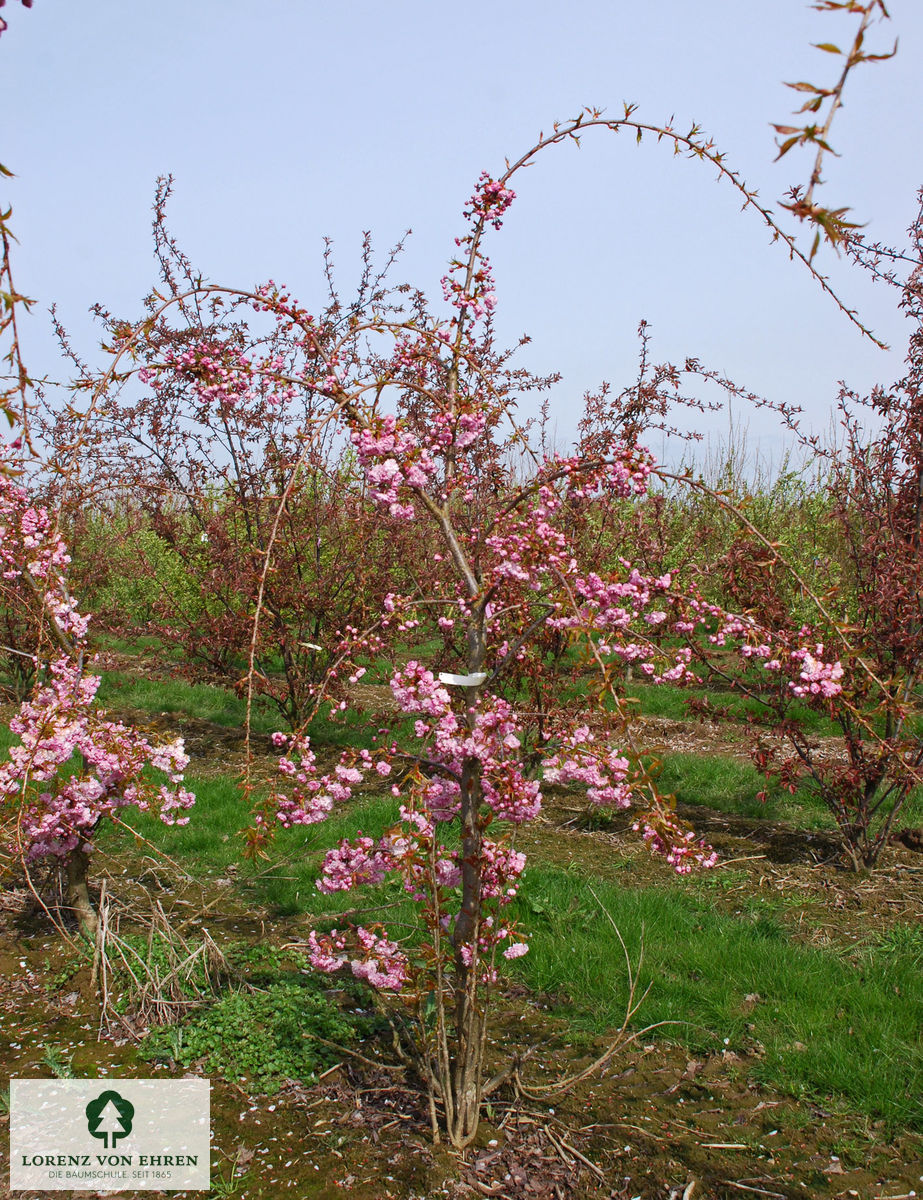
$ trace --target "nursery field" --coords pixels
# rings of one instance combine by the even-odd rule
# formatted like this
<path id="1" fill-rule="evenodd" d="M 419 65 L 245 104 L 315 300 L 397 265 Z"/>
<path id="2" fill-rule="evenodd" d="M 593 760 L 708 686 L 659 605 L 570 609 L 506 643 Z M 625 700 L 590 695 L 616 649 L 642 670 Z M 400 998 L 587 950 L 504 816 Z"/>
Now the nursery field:
<path id="1" fill-rule="evenodd" d="M 99 838 L 90 890 L 103 918 L 96 943 L 55 933 L 24 881 L 3 891 L 0 915 L 0 1051 L 6 1075 L 70 1077 L 207 1075 L 212 1081 L 213 1193 L 241 1197 L 567 1197 L 896 1197 L 920 1193 L 923 1163 L 923 855 L 894 840 L 875 869 L 858 875 L 842 869 L 832 819 L 806 792 L 759 802 L 760 778 L 745 754 L 745 726 L 702 722 L 685 714 L 680 688 L 636 685 L 639 735 L 680 811 L 720 854 L 714 869 L 681 879 L 645 848 L 626 814 L 589 813 L 581 795 L 564 787 L 550 789 L 541 817 L 518 832 L 528 863 L 517 905 L 532 931 L 530 953 L 502 974 L 487 1066 L 521 1054 L 523 1093 L 590 1066 L 625 1020 L 630 962 L 644 999 L 612 1060 L 557 1096 L 533 1099 L 507 1086 L 488 1100 L 475 1144 L 462 1154 L 433 1144 L 425 1098 L 401 1047 L 401 1007 L 384 1006 L 365 985 L 317 975 L 308 965 L 307 937 L 342 914 L 412 931 L 413 903 L 391 881 L 357 896 L 320 893 L 315 886 L 324 850 L 358 829 L 376 838 L 397 819 L 397 801 L 365 788 L 325 823 L 280 832 L 268 860 L 242 861 L 240 834 L 251 817 L 238 789 L 244 754 L 242 701 L 221 687 L 187 684 L 164 669 L 149 648 L 106 652 L 102 703 L 141 729 L 184 737 L 191 759 L 186 780 L 198 799 L 189 825 L 169 829 L 136 812 Z M 362 719 L 347 726 L 319 722 L 314 746 L 321 758 L 366 735 Z M 277 759 L 264 713 L 253 733 L 256 778 L 268 784 Z M 903 818 L 923 826 L 923 807 L 912 798 Z M 373 682 L 364 689 L 366 706 L 380 693 Z"/>
<path id="2" fill-rule="evenodd" d="M 186 1196 L 202 1190 L 238 1200 L 748 1200 L 908 1200 L 923 1195 L 923 189 L 910 194 L 914 70 L 896 90 L 853 90 L 853 71 L 894 59 L 885 0 L 818 0 L 818 83 L 805 79 L 781 5 L 595 5 L 550 23 L 490 4 L 444 18 L 433 4 L 395 20 L 390 6 L 76 5 L 22 3 L 3 44 L 23 20 L 21 79 L 3 108 L 24 122 L 20 154 L 34 153 L 43 103 L 49 165 L 21 227 L 5 194 L 14 173 L 0 163 L 0 774 L 0 1125 L 0 1200 L 65 1191 Z M 793 114 L 757 127 L 796 174 L 775 203 L 685 110 L 707 82 L 753 167 L 743 111 L 766 93 L 757 66 L 769 50 L 783 55 Z M 151 276 L 138 295 L 132 210 L 155 157 L 177 167 L 153 182 Z M 613 96 L 618 58 L 660 92 L 666 123 Z M 855 112 L 877 156 L 853 169 L 854 211 L 839 146 Z M 590 85 L 594 60 L 603 98 L 556 120 L 531 105 Z M 443 189 L 469 174 L 447 239 Z M 335 256 L 335 232 L 372 223 L 391 235 L 362 234 Z M 26 233 L 35 288 L 18 277 L 18 231 Z M 762 21 L 723 43 L 744 8 L 763 8 Z M 701 171 L 720 186 L 713 206 L 696 192 Z M 30 321 L 51 302 L 43 343 Z M 636 342 L 618 340 L 627 302 Z M 660 183 L 663 153 L 682 176 Z M 314 244 L 322 212 L 335 228 Z"/>

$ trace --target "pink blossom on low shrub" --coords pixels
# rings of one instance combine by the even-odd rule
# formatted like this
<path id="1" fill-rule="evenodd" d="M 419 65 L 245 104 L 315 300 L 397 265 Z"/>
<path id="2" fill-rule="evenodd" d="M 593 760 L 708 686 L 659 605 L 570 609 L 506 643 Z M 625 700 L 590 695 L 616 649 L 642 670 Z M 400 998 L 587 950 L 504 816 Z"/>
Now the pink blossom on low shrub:
<path id="1" fill-rule="evenodd" d="M 183 773 L 189 761 L 181 739 L 157 745 L 121 722 L 111 720 L 95 705 L 100 678 L 85 671 L 87 616 L 80 614 L 63 575 L 69 560 L 63 541 L 57 536 L 47 510 L 32 505 L 25 490 L 0 473 L 0 556 L 6 579 L 21 579 L 38 595 L 49 632 L 44 646 L 56 654 L 47 662 L 35 655 L 38 683 L 9 724 L 19 740 L 0 767 L 0 803 L 5 814 L 7 849 L 28 863 L 51 858 L 67 878 L 67 892 L 85 928 L 94 924 L 85 883 L 88 859 L 98 825 L 127 808 L 156 812 L 165 824 L 185 824 L 195 798 L 183 785 Z M 144 773 L 149 766 L 167 774 L 167 784 L 157 784 Z"/>

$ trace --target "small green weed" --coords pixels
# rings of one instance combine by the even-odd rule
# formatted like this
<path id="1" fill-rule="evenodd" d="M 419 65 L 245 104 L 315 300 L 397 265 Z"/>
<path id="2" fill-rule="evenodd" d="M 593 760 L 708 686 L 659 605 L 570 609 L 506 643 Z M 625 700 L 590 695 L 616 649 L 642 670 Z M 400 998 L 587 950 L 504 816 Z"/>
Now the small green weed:
<path id="1" fill-rule="evenodd" d="M 916 924 L 897 923 L 862 944 L 861 949 L 863 957 L 882 962 L 904 960 L 923 968 L 923 927 Z"/>
<path id="2" fill-rule="evenodd" d="M 60 991 L 70 983 L 84 966 L 89 965 L 92 955 L 89 947 L 81 943 L 77 947 L 77 954 L 71 957 L 56 971 L 52 973 L 52 964 L 46 957 L 43 964 L 45 974 L 44 987 L 50 992 Z"/>
<path id="3" fill-rule="evenodd" d="M 213 1167 L 210 1185 L 210 1190 L 212 1194 L 224 1200 L 234 1195 L 249 1173 L 248 1171 L 241 1169 L 242 1155 L 243 1148 L 239 1148 L 233 1159 L 228 1162 L 226 1170 L 221 1166 Z"/>
<path id="4" fill-rule="evenodd" d="M 63 1056 L 55 1047 L 49 1046 L 45 1050 L 42 1060 L 43 1065 L 58 1079 L 70 1079 L 75 1077 L 72 1066 L 72 1060 Z"/>

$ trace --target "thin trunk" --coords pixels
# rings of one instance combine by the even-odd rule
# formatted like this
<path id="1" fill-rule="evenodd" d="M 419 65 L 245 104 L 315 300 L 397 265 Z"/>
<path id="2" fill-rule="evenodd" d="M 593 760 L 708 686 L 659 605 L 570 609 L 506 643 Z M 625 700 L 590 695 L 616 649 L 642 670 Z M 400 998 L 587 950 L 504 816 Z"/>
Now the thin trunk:
<path id="1" fill-rule="evenodd" d="M 64 863 L 65 889 L 65 900 L 76 916 L 81 932 L 91 938 L 95 938 L 97 930 L 97 915 L 89 897 L 88 882 L 89 856 L 84 850 L 78 848 L 71 851 Z"/>
<path id="2" fill-rule="evenodd" d="M 479 822 L 480 793 L 479 762 L 469 759 L 463 768 L 462 783 L 462 900 L 454 931 L 455 969 L 455 1044 L 451 1059 L 451 1078 L 445 1081 L 447 1131 L 453 1146 L 460 1149 L 471 1143 L 477 1133 L 481 1096 L 482 1074 L 482 1025 L 484 1017 L 477 1004 L 477 976 L 481 969 L 478 951 L 478 942 L 481 913 L 482 833 Z M 470 952 L 470 962 L 465 961 L 466 952 Z"/>
<path id="3" fill-rule="evenodd" d="M 482 969 L 479 952 L 483 863 L 483 832 L 480 821 L 481 793 L 480 762 L 474 758 L 464 761 L 461 782 L 462 900 L 453 935 L 455 958 L 455 1045 L 451 1060 L 451 1078 L 444 1081 L 447 1131 L 452 1145 L 461 1150 L 474 1140 L 478 1127 L 483 1079 L 483 1028 L 486 1015 L 478 1004 L 478 977 Z M 481 671 L 485 653 L 482 616 L 468 631 L 468 669 L 471 673 Z M 478 687 L 466 690 L 467 710 L 466 719 L 470 731 L 474 729 Z M 465 961 L 466 952 L 470 954 L 469 962 Z"/>

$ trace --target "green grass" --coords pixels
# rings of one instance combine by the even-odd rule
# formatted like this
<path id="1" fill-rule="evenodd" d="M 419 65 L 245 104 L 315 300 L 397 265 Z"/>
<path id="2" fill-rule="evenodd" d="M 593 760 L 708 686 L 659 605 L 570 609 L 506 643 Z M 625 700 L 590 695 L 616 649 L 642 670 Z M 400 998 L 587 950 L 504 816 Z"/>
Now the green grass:
<path id="1" fill-rule="evenodd" d="M 201 683 L 193 684 L 180 679 L 146 678 L 119 672 L 104 672 L 97 696 L 101 705 L 116 710 L 129 708 L 158 715 L 168 714 L 199 719 L 233 729 L 244 729 L 247 702 L 225 687 Z M 319 745 L 372 748 L 372 731 L 364 717 L 349 711 L 332 719 L 329 707 L 325 705 L 308 728 L 312 742 Z M 263 698 L 257 697 L 253 705 L 251 728 L 254 733 L 267 734 L 287 727 L 284 719 L 277 709 Z"/>
<path id="2" fill-rule="evenodd" d="M 792 1093 L 822 1099 L 837 1094 L 861 1112 L 884 1119 L 891 1125 L 923 1129 L 923 980 L 917 943 L 867 949 L 860 964 L 835 953 L 795 944 L 772 914 L 728 915 L 716 912 L 708 900 L 683 887 L 633 889 L 600 879 L 587 880 L 569 872 L 539 867 L 528 870 L 515 908 L 532 931 L 531 948 L 518 970 L 533 989 L 555 996 L 555 1009 L 576 1027 L 602 1034 L 622 1021 L 628 991 L 623 953 L 608 918 L 594 899 L 590 886 L 623 935 L 635 962 L 644 936 L 644 982 L 653 984 L 637 1020 L 645 1025 L 661 1021 L 681 1021 L 657 1032 L 697 1050 L 728 1047 L 742 1052 L 761 1042 L 765 1051 L 752 1072 L 757 1078 Z"/>
<path id="3" fill-rule="evenodd" d="M 178 679 L 141 678 L 136 675 L 117 672 L 104 672 L 97 696 L 102 706 L 115 709 L 132 708 L 160 715 L 165 713 L 193 717 L 231 728 L 243 727 L 247 703 L 232 692 L 222 687 L 202 683 L 194 684 Z M 256 706 L 253 715 L 253 729 L 258 732 L 271 732 L 279 727 L 280 718 Z"/>
<path id="4" fill-rule="evenodd" d="M 263 867 L 251 884 L 262 901 L 283 915 L 333 913 L 366 905 L 372 910 L 388 904 L 404 910 L 400 919 L 410 920 L 414 905 L 405 896 L 397 878 L 390 878 L 380 887 L 363 889 L 361 893 L 340 892 L 325 896 L 315 888 L 324 852 L 347 838 L 352 839 L 361 835 L 378 838 L 397 821 L 400 801 L 389 795 L 385 797 L 373 797 L 331 817 L 323 823 L 278 832 L 272 857 L 280 863 L 267 870 Z"/>
<path id="5" fill-rule="evenodd" d="M 131 639 L 122 637 L 109 631 L 91 627 L 90 636 L 92 651 L 107 650 L 128 655 L 150 652 L 156 655 L 158 661 L 182 661 L 182 649 L 172 645 L 156 635 L 146 634 L 135 634 Z"/>
<path id="6" fill-rule="evenodd" d="M 528 869 L 515 909 L 532 936 L 530 954 L 513 968 L 535 991 L 550 996 L 555 1010 L 579 1032 L 601 1034 L 622 1022 L 627 988 L 621 948 L 590 887 L 623 933 L 635 959 L 644 929 L 645 980 L 653 983 L 639 1022 L 682 1021 L 657 1032 L 697 1050 L 723 1048 L 751 1051 L 764 1047 L 752 1069 L 756 1078 L 794 1094 L 820 1098 L 837 1095 L 853 1109 L 896 1126 L 923 1129 L 923 943 L 915 926 L 871 936 L 847 955 L 794 943 L 782 921 L 782 910 L 741 900 L 741 912 L 717 911 L 706 880 L 640 889 L 539 865 Z M 137 831 L 201 879 L 222 877 L 237 863 L 239 894 L 280 914 L 304 914 L 322 918 L 364 905 L 359 923 L 384 919 L 399 937 L 413 930 L 413 908 L 396 878 L 365 892 L 323 895 L 314 887 L 324 850 L 360 830 L 376 838 L 397 819 L 398 801 L 388 794 L 363 798 L 320 825 L 278 831 L 270 863 L 240 863 L 241 833 L 251 819 L 233 776 L 197 777 L 193 771 L 187 783 L 198 797 L 187 827 L 165 827 L 155 818 L 129 811 L 125 818 Z M 748 816 L 787 820 L 803 828 L 830 827 L 830 817 L 805 788 L 792 797 L 771 791 L 765 805 L 755 799 L 764 782 L 751 764 L 727 756 L 669 755 L 664 758 L 660 786 L 687 803 Z M 115 674 L 106 677 L 102 699 L 111 706 L 191 715 L 234 728 L 242 720 L 243 703 L 225 689 L 170 680 L 139 680 Z M 687 693 L 666 687 L 637 689 L 647 705 L 668 709 Z M 107 826 L 99 835 L 102 847 L 130 845 L 130 834 Z M 328 737 L 355 744 L 358 730 L 329 722 Z M 923 802 L 918 794 L 902 815 L 902 823 L 923 823 Z M 6 727 L 0 730 L 0 749 L 17 741 Z"/>
<path id="7" fill-rule="evenodd" d="M 155 816 L 130 810 L 124 816 L 125 823 L 199 878 L 223 877 L 231 864 L 239 865 L 238 881 L 255 900 L 268 905 L 280 915 L 334 911 L 356 906 L 356 896 L 344 893 L 324 897 L 315 887 L 324 852 L 344 839 L 364 834 L 376 838 L 397 821 L 400 802 L 389 795 L 362 801 L 318 824 L 277 830 L 270 850 L 271 864 L 267 869 L 266 861 L 241 862 L 242 835 L 252 816 L 240 793 L 238 782 L 230 776 L 205 778 L 189 775 L 185 784 L 197 797 L 187 826 L 166 826 Z M 111 850 L 127 843 L 130 833 L 107 826 L 100 831 L 100 847 Z M 372 905 L 385 901 L 394 889 L 391 883 L 362 896 Z"/>
<path id="8" fill-rule="evenodd" d="M 189 825 L 166 826 L 156 816 L 129 808 L 123 815 L 124 822 L 170 857 L 179 857 L 196 876 L 220 874 L 240 858 L 242 843 L 238 836 L 248 823 L 249 813 L 241 795 L 238 781 L 231 776 L 203 778 L 188 774 L 184 785 L 196 795 L 196 803 L 191 811 Z M 130 835 L 104 825 L 101 831 L 103 848 L 112 849 Z"/>
<path id="9" fill-rule="evenodd" d="M 774 787 L 747 761 L 723 755 L 669 754 L 661 758 L 662 770 L 657 780 L 661 790 L 675 795 L 680 802 L 691 805 L 703 805 L 721 812 L 758 819 L 783 820 L 808 830 L 833 829 L 835 824 L 830 813 L 806 784 L 793 795 Z M 757 798 L 764 789 L 768 792 L 765 802 Z"/>
<path id="10" fill-rule="evenodd" d="M 718 754 L 668 754 L 661 759 L 662 770 L 657 780 L 662 791 L 674 794 L 680 802 L 691 805 L 703 805 L 721 812 L 759 819 L 784 821 L 798 828 L 811 831 L 834 830 L 836 826 L 833 817 L 809 782 L 804 782 L 793 795 L 769 782 L 747 761 Z M 899 815 L 898 826 L 923 824 L 923 789 L 917 788 L 911 793 Z M 765 802 L 757 798 L 763 789 L 767 794 Z"/>
<path id="11" fill-rule="evenodd" d="M 849 956 L 794 943 L 774 908 L 745 903 L 737 915 L 716 911 L 710 891 L 694 881 L 643 889 L 538 865 L 528 870 L 514 910 L 532 935 L 530 954 L 516 967 L 530 987 L 553 998 L 553 1009 L 580 1032 L 602 1034 L 621 1022 L 627 995 L 622 949 L 593 891 L 621 930 L 635 960 L 643 937 L 645 952 L 644 981 L 654 983 L 637 1022 L 681 1021 L 656 1032 L 698 1051 L 728 1048 L 746 1052 L 761 1043 L 765 1052 L 752 1069 L 757 1079 L 796 1095 L 822 1099 L 837 1094 L 852 1109 L 897 1126 L 923 1129 L 923 999 L 922 944 L 915 927 L 868 939 Z M 365 911 L 352 917 L 362 924 L 384 919 L 399 937 L 414 929 L 413 907 L 396 879 L 358 893 L 319 894 L 315 886 L 323 850 L 358 831 L 377 838 L 396 818 L 398 802 L 386 795 L 366 800 L 319 825 L 279 832 L 272 852 L 275 865 L 244 866 L 239 875 L 244 894 L 282 914 L 327 916 L 362 906 Z M 248 818 L 232 780 L 192 780 L 200 799 L 187 828 L 166 829 L 150 818 L 135 818 L 134 825 L 199 876 L 218 875 L 239 858 L 238 832 Z M 716 796 L 705 793 L 701 801 L 716 804 Z"/>
<path id="12" fill-rule="evenodd" d="M 637 710 L 641 715 L 679 720 L 695 719 L 690 713 L 688 702 L 692 699 L 705 700 L 715 709 L 726 709 L 733 720 L 743 721 L 749 716 L 760 716 L 765 713 L 761 706 L 736 692 L 678 686 L 671 684 L 649 684 L 634 682 L 625 686 L 624 695 L 638 701 Z M 841 734 L 839 727 L 822 714 L 802 704 L 792 704 L 791 715 L 810 733 L 824 736 Z M 722 728 L 720 724 L 714 727 L 720 733 Z"/>

